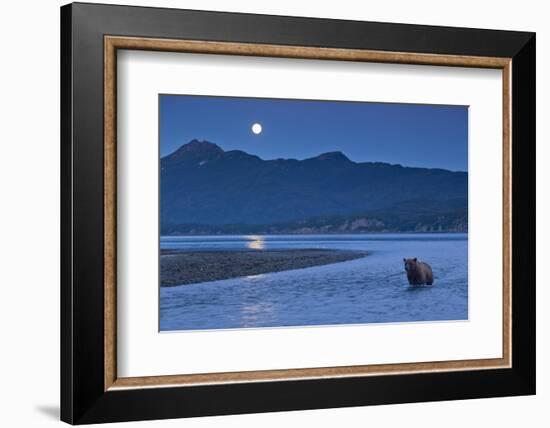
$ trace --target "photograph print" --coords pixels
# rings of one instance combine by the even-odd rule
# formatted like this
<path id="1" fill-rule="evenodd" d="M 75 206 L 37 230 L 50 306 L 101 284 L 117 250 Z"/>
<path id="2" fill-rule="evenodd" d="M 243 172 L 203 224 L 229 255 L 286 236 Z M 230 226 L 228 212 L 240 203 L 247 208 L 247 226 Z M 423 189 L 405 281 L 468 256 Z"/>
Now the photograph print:
<path id="1" fill-rule="evenodd" d="M 159 245 L 160 331 L 293 327 L 468 320 L 468 106 L 160 94 L 159 103 L 160 240 Z"/>

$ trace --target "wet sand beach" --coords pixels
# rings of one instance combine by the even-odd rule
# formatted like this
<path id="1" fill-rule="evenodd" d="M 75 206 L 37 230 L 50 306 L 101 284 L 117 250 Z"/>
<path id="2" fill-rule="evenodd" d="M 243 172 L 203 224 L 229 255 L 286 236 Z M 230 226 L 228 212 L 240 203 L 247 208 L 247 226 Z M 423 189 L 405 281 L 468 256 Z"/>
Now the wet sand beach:
<path id="1" fill-rule="evenodd" d="M 367 251 L 328 249 L 294 249 L 290 250 L 247 250 L 225 251 L 195 251 L 161 250 L 160 264 L 161 272 L 161 286 L 165 287 L 205 282 L 291 270 L 337 263 L 361 258 L 367 256 Z"/>

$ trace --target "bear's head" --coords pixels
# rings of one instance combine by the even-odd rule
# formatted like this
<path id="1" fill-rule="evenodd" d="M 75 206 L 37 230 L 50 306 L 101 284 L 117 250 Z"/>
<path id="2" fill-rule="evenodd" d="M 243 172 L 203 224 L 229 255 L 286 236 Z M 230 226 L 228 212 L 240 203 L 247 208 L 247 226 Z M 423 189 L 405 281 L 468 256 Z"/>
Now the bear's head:
<path id="1" fill-rule="evenodd" d="M 403 258 L 405 269 L 408 272 L 415 271 L 417 267 L 417 258 Z"/>

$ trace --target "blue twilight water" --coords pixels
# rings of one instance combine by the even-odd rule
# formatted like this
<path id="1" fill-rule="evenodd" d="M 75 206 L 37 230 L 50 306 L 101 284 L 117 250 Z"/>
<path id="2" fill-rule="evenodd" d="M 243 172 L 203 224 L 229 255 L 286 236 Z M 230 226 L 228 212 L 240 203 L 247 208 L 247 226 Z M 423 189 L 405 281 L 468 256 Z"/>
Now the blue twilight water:
<path id="1" fill-rule="evenodd" d="M 415 321 L 462 320 L 468 319 L 468 243 L 466 234 L 362 234 L 358 235 L 309 235 L 161 237 L 161 248 L 199 250 L 332 248 L 369 251 L 368 257 L 345 262 L 289 271 L 172 287 L 160 287 L 160 330 L 182 330 L 323 325 Z M 433 286 L 410 287 L 407 282 L 402 262 L 405 257 L 416 257 L 431 264 L 435 277 Z"/>

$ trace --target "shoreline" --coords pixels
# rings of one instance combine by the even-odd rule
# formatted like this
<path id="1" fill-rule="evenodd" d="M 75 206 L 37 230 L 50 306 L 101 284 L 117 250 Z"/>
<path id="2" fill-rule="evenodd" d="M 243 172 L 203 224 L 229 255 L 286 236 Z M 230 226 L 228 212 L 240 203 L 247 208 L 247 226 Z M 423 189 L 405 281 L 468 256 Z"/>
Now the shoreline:
<path id="1" fill-rule="evenodd" d="M 161 238 L 174 238 L 197 237 L 217 237 L 238 236 L 242 236 L 244 237 L 253 235 L 264 236 L 305 235 L 303 236 L 316 235 L 367 235 L 468 235 L 468 231 L 379 231 L 357 232 L 333 232 L 329 231 L 309 232 L 299 231 L 301 232 L 277 232 L 255 233 L 244 233 L 240 234 L 230 233 L 198 233 L 172 234 L 160 235 Z"/>
<path id="2" fill-rule="evenodd" d="M 167 287 L 214 281 L 270 273 L 279 272 L 338 263 L 363 258 L 369 254 L 365 251 L 330 249 L 296 249 L 292 250 L 278 249 L 271 250 L 240 250 L 202 251 L 160 250 L 160 287 Z"/>

